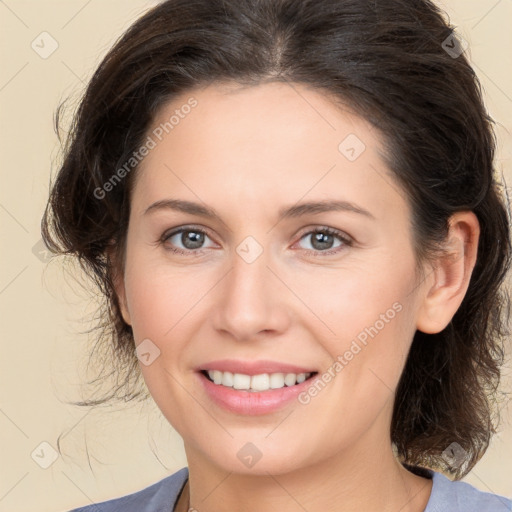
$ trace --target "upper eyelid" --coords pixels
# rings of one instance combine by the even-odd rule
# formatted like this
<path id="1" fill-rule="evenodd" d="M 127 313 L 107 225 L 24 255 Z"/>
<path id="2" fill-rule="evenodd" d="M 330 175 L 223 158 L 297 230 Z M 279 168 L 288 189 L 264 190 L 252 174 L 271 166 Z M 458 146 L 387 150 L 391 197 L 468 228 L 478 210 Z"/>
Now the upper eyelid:
<path id="1" fill-rule="evenodd" d="M 161 237 L 162 240 L 166 240 L 175 235 L 187 231 L 192 231 L 196 230 L 197 231 L 202 232 L 208 236 L 212 239 L 211 232 L 206 228 L 202 226 L 186 225 L 186 226 L 174 228 L 164 231 Z"/>
<path id="2" fill-rule="evenodd" d="M 315 232 L 321 232 L 325 231 L 334 236 L 338 236 L 340 239 L 353 241 L 353 238 L 348 234 L 343 231 L 338 229 L 325 226 L 318 225 L 315 227 L 309 227 L 305 228 L 298 233 L 299 239 L 303 237 L 304 235 L 311 234 Z"/>

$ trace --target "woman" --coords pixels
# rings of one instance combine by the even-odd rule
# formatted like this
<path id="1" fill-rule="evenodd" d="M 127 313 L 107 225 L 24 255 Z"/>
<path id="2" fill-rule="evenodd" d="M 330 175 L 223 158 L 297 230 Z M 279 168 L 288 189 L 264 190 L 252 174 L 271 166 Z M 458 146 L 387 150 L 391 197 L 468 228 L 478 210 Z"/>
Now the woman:
<path id="1" fill-rule="evenodd" d="M 93 403 L 144 396 L 140 378 L 166 418 L 183 438 L 189 466 L 134 495 L 77 509 L 83 511 L 232 511 L 303 510 L 435 512 L 511 510 L 512 500 L 447 479 L 464 477 L 485 452 L 494 429 L 492 404 L 499 378 L 506 332 L 506 294 L 500 289 L 510 263 L 509 220 L 493 172 L 494 137 L 476 79 L 459 43 L 435 6 L 426 0 L 169 0 L 158 5 L 134 24 L 107 55 L 93 77 L 81 102 L 43 221 L 43 235 L 51 250 L 76 255 L 104 292 L 109 315 L 102 340 L 115 348 L 113 364 L 126 383 Z"/>

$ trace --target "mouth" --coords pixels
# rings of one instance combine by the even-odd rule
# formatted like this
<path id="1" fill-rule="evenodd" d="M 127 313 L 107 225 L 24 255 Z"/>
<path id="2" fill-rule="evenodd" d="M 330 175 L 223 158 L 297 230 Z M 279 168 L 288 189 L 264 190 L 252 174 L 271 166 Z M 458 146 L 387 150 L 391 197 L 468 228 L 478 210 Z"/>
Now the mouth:
<path id="1" fill-rule="evenodd" d="M 197 374 L 206 397 L 222 409 L 236 415 L 255 416 L 270 414 L 278 411 L 287 406 L 299 403 L 298 398 L 303 393 L 312 385 L 312 381 L 318 375 L 318 371 L 297 374 L 293 373 L 283 373 L 277 372 L 268 374 L 262 373 L 256 373 L 252 375 L 207 369 L 199 369 Z"/>
<path id="2" fill-rule="evenodd" d="M 199 371 L 205 378 L 215 385 L 240 391 L 244 391 L 253 393 L 264 392 L 297 386 L 315 377 L 319 373 L 316 371 L 301 373 L 283 373 L 279 372 L 271 373 L 263 373 L 256 375 L 251 375 L 240 373 L 225 372 L 218 370 L 208 370 L 204 369 Z"/>

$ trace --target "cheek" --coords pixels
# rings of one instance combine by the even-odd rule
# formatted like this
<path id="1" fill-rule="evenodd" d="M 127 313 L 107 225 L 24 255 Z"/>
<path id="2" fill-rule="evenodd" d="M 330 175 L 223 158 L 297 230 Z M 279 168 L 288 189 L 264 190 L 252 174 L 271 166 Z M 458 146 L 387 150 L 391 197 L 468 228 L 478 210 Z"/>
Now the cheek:
<path id="1" fill-rule="evenodd" d="M 332 363 L 324 370 L 336 376 L 330 381 L 338 391 L 334 394 L 357 408 L 359 403 L 366 407 L 371 402 L 377 407 L 387 399 L 398 383 L 415 329 L 415 311 L 414 296 L 411 292 L 415 279 L 413 258 L 399 265 L 383 260 L 370 267 L 333 272 L 329 275 L 318 273 L 314 280 L 315 286 L 311 286 L 311 279 L 296 279 L 295 290 L 299 296 L 306 297 L 310 311 L 303 316 L 301 321 L 307 323 L 308 330 L 316 335 L 314 340 L 321 344 L 330 357 Z"/>
<path id="2" fill-rule="evenodd" d="M 341 447 L 355 443 L 359 436 L 378 420 L 384 432 L 388 427 L 395 393 L 403 368 L 411 337 L 414 332 L 412 318 L 412 309 L 406 304 L 402 306 L 400 301 L 392 302 L 391 308 L 383 308 L 384 319 L 375 316 L 374 312 L 381 312 L 379 300 L 374 304 L 368 302 L 362 312 L 352 305 L 337 326 L 342 334 L 334 339 L 323 340 L 324 347 L 331 357 L 331 363 L 319 377 L 323 381 L 316 386 L 314 382 L 301 401 L 310 418 L 315 418 L 315 422 L 325 426 L 322 434 L 339 443 Z M 355 313 L 351 319 L 349 311 Z M 388 305 L 385 299 L 382 304 Z"/>
<path id="3" fill-rule="evenodd" d="M 334 348 L 337 342 L 342 350 L 346 347 L 346 342 L 357 338 L 363 343 L 377 334 L 381 335 L 397 329 L 402 322 L 409 323 L 411 311 L 406 307 L 412 299 L 411 289 L 414 278 L 414 267 L 410 261 L 395 263 L 375 258 L 371 264 L 361 264 L 329 269 L 317 269 L 313 272 L 289 272 L 284 281 L 292 283 L 297 313 L 301 311 L 300 321 L 308 323 L 308 328 L 322 339 L 333 339 Z"/>
<path id="4" fill-rule="evenodd" d="M 162 282 L 158 282 L 146 273 L 133 272 L 126 284 L 128 301 L 133 331 L 136 343 L 140 342 L 144 338 L 157 339 L 161 337 L 163 332 L 165 332 L 172 327 L 172 322 L 171 311 L 174 311 L 178 302 L 168 287 L 164 286 Z"/>
<path id="5" fill-rule="evenodd" d="M 141 254 L 134 253 L 131 259 L 127 261 L 127 270 L 125 278 L 127 298 L 133 328 L 136 341 L 146 337 L 164 340 L 172 334 L 177 325 L 186 319 L 185 323 L 190 321 L 197 312 L 194 308 L 206 294 L 210 286 L 207 276 L 189 268 L 172 268 L 169 264 L 155 263 L 152 259 Z"/>
<path id="6" fill-rule="evenodd" d="M 354 402 L 367 405 L 373 403 L 377 409 L 393 396 L 403 370 L 411 341 L 415 331 L 413 310 L 405 294 L 389 297 L 390 301 L 399 297 L 393 303 L 385 301 L 378 304 L 371 317 L 367 316 L 364 327 L 354 326 L 351 337 L 344 339 L 344 350 L 340 359 L 344 367 L 341 373 L 343 386 L 351 389 Z"/>

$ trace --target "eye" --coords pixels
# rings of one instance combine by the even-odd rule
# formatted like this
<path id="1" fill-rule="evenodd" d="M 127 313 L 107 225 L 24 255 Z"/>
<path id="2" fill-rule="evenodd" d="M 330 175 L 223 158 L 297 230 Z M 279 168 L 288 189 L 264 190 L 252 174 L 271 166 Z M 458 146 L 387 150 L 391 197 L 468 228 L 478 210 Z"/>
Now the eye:
<path id="1" fill-rule="evenodd" d="M 208 247 L 204 247 L 205 239 L 209 238 L 208 234 L 202 229 L 195 227 L 184 227 L 168 233 L 164 233 L 160 241 L 163 244 L 169 245 L 168 249 L 173 252 L 186 255 L 192 255 Z"/>
<path id="2" fill-rule="evenodd" d="M 205 230 L 192 226 L 179 228 L 163 234 L 159 242 L 166 245 L 166 249 L 178 254 L 193 256 L 201 253 L 203 249 L 214 247 L 214 245 L 204 246 L 205 240 L 210 238 Z M 312 249 L 305 247 L 306 253 L 315 256 L 325 256 L 339 253 L 344 247 L 348 247 L 352 245 L 352 241 L 350 237 L 339 231 L 326 227 L 322 227 L 307 232 L 302 235 L 300 240 L 309 240 L 309 245 Z"/>
<path id="3" fill-rule="evenodd" d="M 309 244 L 310 248 L 305 248 L 308 254 L 315 256 L 324 256 L 339 253 L 345 247 L 352 245 L 352 240 L 345 234 L 331 228 L 323 227 L 310 231 L 309 231 L 302 235 L 301 240 L 309 240 Z"/>

